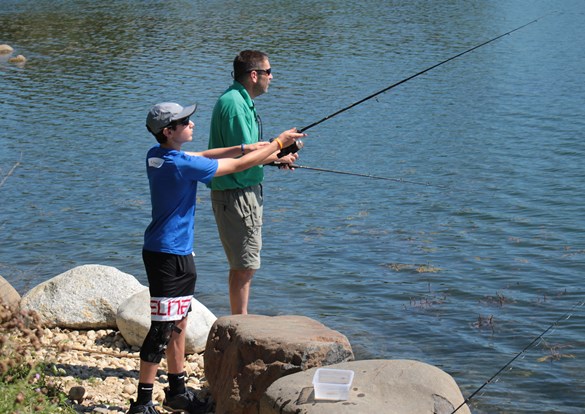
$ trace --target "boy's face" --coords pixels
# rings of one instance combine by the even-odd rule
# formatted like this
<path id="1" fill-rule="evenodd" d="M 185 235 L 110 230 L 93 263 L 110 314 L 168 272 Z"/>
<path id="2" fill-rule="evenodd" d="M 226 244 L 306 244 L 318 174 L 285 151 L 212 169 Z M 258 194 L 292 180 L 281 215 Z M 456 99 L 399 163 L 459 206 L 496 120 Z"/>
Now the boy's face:
<path id="1" fill-rule="evenodd" d="M 193 137 L 194 126 L 194 122 L 188 119 L 179 121 L 174 128 L 169 128 L 170 134 L 167 139 L 177 144 L 182 145 L 183 143 L 192 141 Z"/>

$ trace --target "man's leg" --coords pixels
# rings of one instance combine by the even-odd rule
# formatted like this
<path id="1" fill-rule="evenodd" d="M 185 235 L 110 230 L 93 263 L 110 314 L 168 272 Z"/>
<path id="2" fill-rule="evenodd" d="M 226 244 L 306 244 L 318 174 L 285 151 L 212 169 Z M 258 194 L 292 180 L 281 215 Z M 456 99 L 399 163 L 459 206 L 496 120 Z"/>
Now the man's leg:
<path id="1" fill-rule="evenodd" d="M 244 269 L 240 270 L 230 269 L 229 274 L 229 291 L 231 310 L 232 315 L 239 314 L 248 314 L 248 303 L 252 279 L 256 271 L 255 269 Z"/>

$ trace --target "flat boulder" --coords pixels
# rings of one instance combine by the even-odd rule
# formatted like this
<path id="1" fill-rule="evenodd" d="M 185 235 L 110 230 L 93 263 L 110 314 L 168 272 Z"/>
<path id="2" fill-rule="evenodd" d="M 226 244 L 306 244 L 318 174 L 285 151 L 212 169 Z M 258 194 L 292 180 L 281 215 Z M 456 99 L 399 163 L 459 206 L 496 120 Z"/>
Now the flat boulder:
<path id="1" fill-rule="evenodd" d="M 1 276 L 0 277 L 0 304 L 4 303 L 3 304 L 9 307 L 18 307 L 20 302 L 21 298 L 20 294 L 16 291 L 12 285 Z"/>
<path id="2" fill-rule="evenodd" d="M 401 414 L 450 414 L 463 403 L 464 399 L 458 386 L 451 376 L 438 368 L 422 362 L 410 360 L 363 360 L 336 364 L 326 367 L 335 369 L 352 370 L 355 374 L 346 400 L 316 400 L 312 383 L 316 369 L 312 369 L 284 377 L 276 381 L 267 389 L 260 402 L 259 414 L 345 414 L 368 413 Z M 470 414 L 469 406 L 465 405 L 458 409 L 457 414 Z"/>
<path id="3" fill-rule="evenodd" d="M 36 286 L 23 296 L 21 303 L 21 310 L 36 311 L 40 316 L 43 323 L 48 327 L 58 327 L 72 329 L 116 329 L 116 315 L 120 304 L 130 296 L 145 288 L 134 276 L 124 273 L 113 267 L 94 264 L 89 264 L 74 268 Z"/>
<path id="4" fill-rule="evenodd" d="M 148 287 L 130 297 L 120 305 L 117 314 L 117 327 L 121 334 L 129 345 L 134 346 L 141 346 L 149 330 L 151 322 L 150 313 L 150 296 Z M 191 301 L 191 312 L 189 312 L 186 335 L 185 351 L 189 354 L 196 353 L 201 353 L 205 348 L 208 335 L 211 327 L 217 318 L 212 312 L 198 301 L 194 297 Z"/>
<path id="5" fill-rule="evenodd" d="M 260 399 L 268 387 L 275 381 L 284 376 L 312 368 L 352 360 L 353 354 L 350 344 L 345 336 L 312 319 L 302 316 L 233 315 L 219 318 L 211 328 L 204 355 L 204 365 L 210 391 L 216 403 L 216 414 L 257 414 Z"/>

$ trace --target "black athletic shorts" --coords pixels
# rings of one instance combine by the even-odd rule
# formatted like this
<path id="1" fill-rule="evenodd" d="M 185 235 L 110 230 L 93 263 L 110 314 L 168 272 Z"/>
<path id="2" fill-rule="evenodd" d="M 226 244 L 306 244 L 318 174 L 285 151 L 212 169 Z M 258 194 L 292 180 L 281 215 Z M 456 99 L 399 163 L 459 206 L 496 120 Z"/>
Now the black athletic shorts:
<path id="1" fill-rule="evenodd" d="M 174 321 L 183 319 L 191 309 L 191 300 L 193 296 L 197 276 L 194 259 L 192 254 L 184 256 L 143 250 L 142 254 L 149 284 L 151 316 L 152 321 Z"/>

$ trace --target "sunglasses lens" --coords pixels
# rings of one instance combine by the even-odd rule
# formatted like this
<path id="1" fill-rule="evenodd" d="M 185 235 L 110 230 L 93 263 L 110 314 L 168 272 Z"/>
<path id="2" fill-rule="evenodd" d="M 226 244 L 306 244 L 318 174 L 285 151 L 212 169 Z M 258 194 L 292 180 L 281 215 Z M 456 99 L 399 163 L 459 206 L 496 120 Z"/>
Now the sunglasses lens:
<path id="1" fill-rule="evenodd" d="M 174 128 L 179 125 L 187 126 L 190 122 L 190 117 L 186 117 L 172 122 L 168 127 L 170 128 Z"/>

